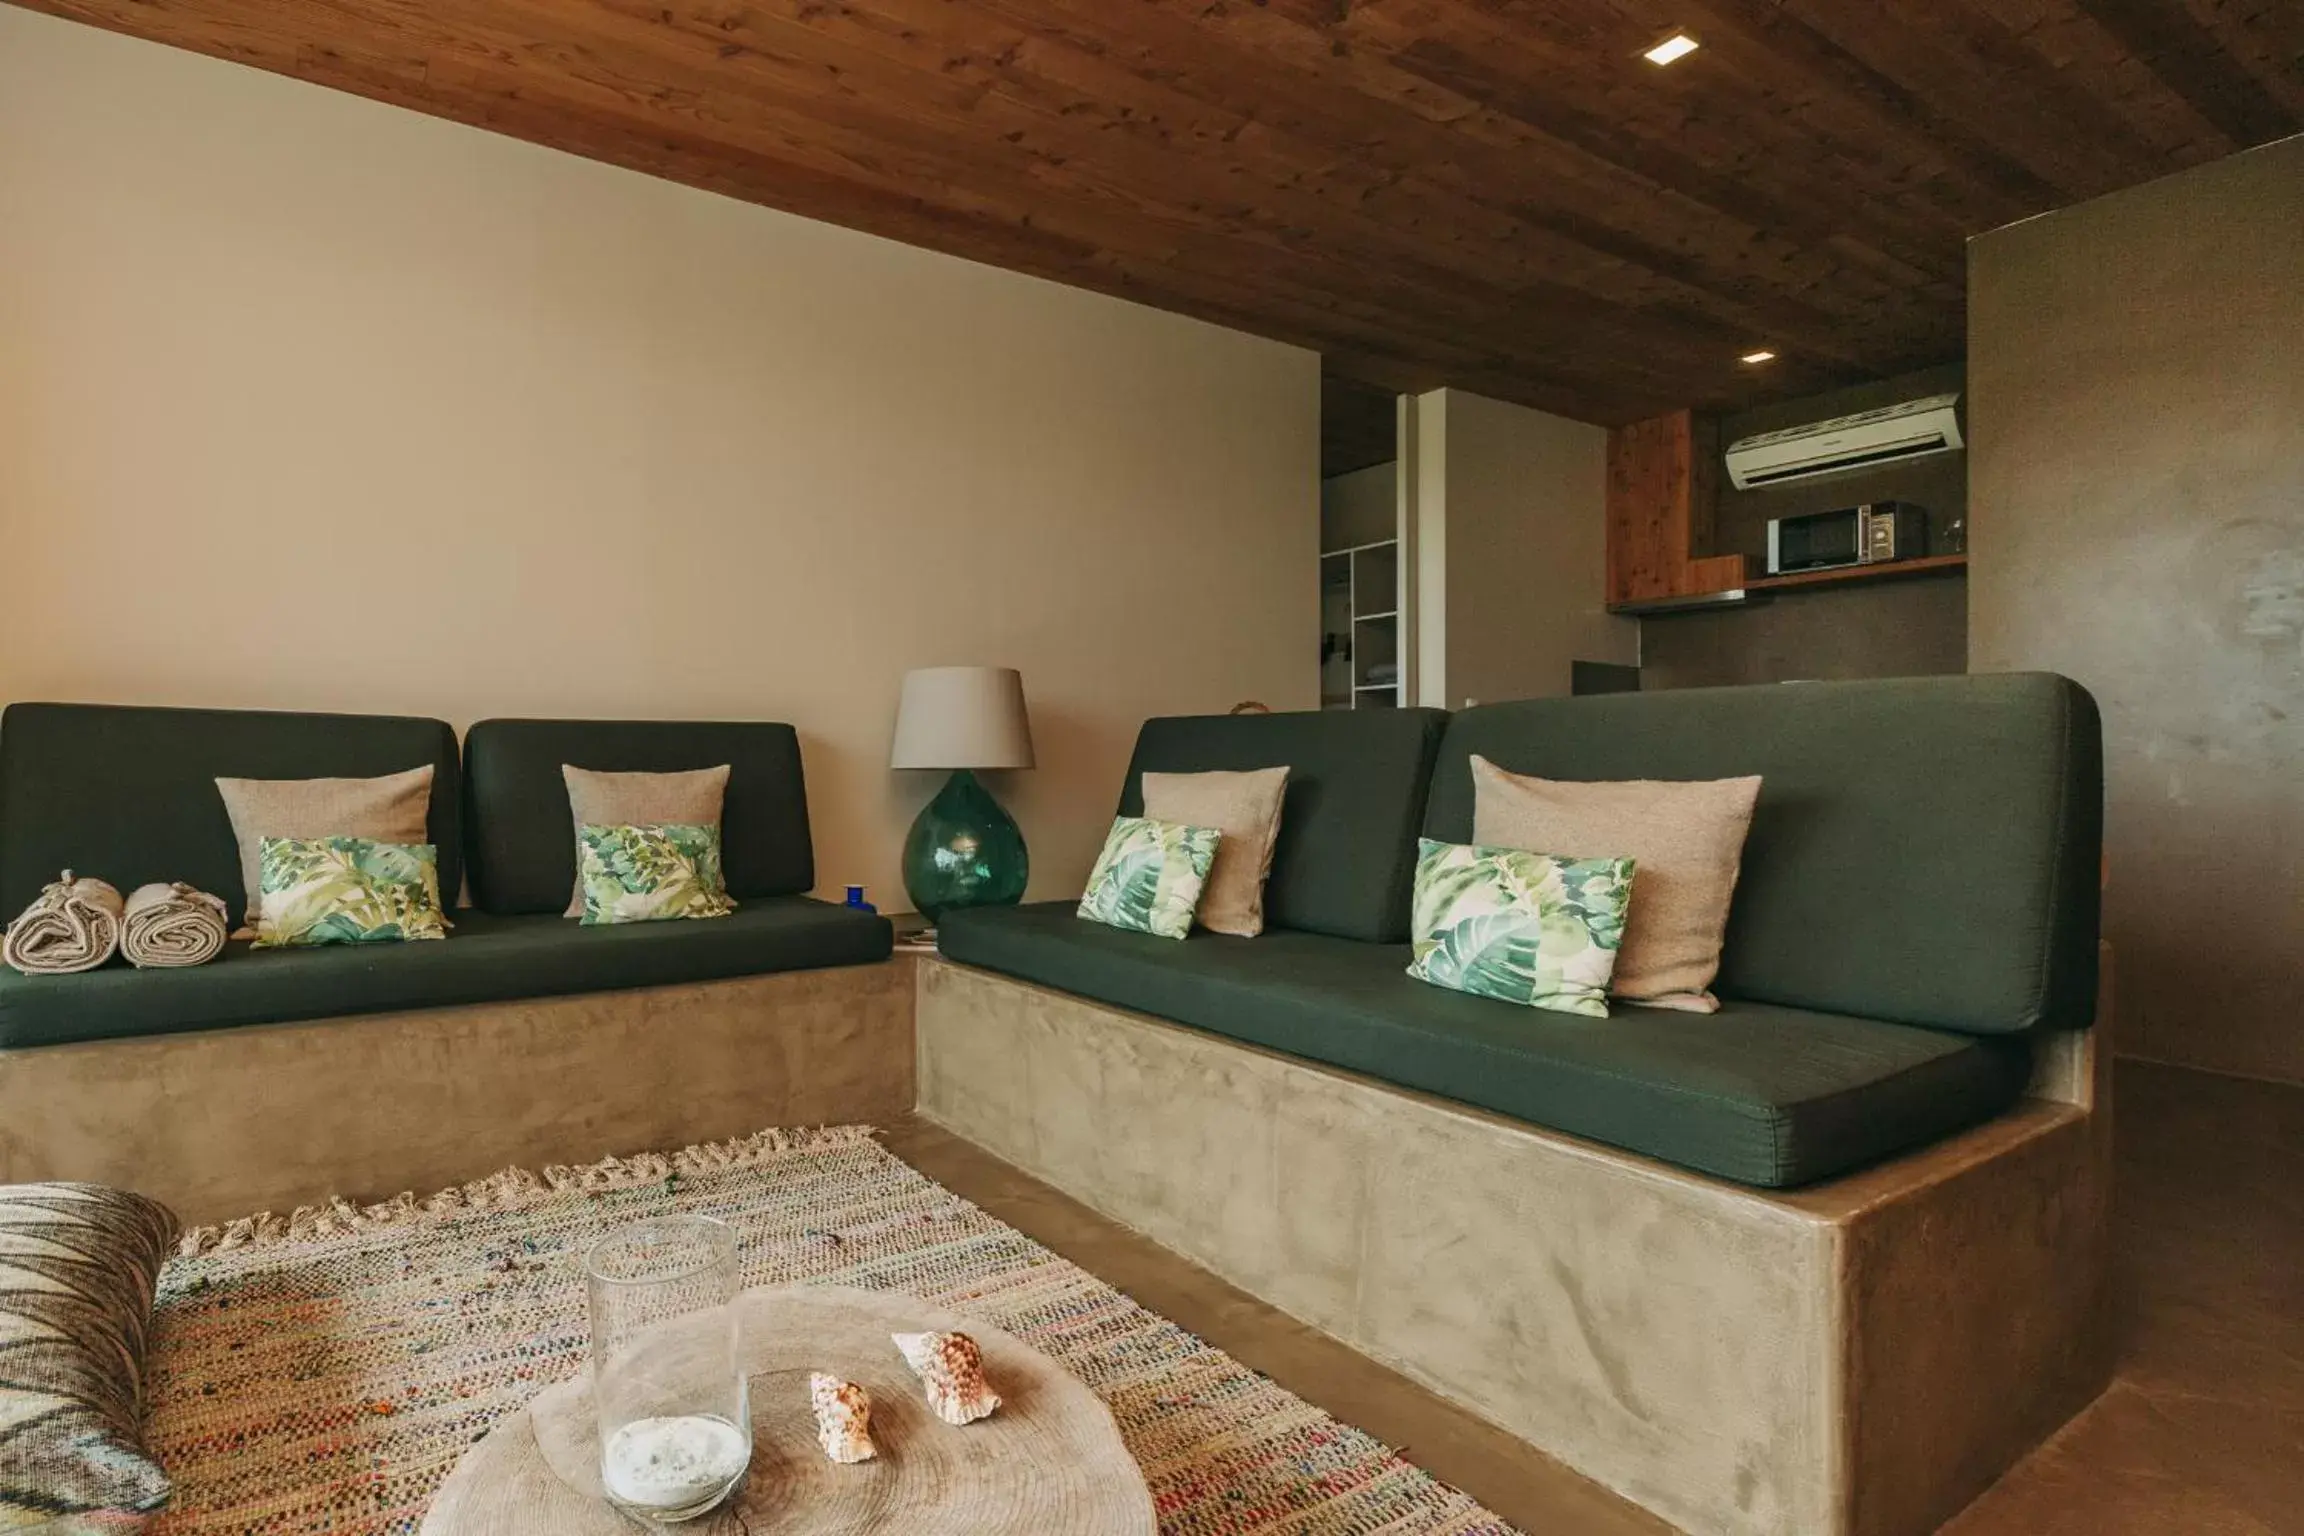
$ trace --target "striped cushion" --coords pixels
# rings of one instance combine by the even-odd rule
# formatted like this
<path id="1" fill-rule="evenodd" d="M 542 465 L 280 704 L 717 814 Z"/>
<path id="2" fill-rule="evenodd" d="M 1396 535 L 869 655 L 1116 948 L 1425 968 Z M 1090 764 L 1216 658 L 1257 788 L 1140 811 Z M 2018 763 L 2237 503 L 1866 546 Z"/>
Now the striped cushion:
<path id="1" fill-rule="evenodd" d="M 169 1481 L 141 1447 L 143 1363 L 156 1279 L 178 1229 L 172 1213 L 142 1196 L 82 1183 L 0 1186 L 0 1532 L 22 1530 L 59 1517 L 156 1510 L 168 1499 Z"/>

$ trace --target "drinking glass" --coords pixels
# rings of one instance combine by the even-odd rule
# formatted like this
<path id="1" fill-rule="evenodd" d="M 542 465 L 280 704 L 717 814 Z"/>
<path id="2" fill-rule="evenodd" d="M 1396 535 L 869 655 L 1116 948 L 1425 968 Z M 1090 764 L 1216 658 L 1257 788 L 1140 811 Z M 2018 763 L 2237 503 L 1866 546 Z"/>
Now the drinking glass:
<path id="1" fill-rule="evenodd" d="M 592 1352 L 592 1382 L 601 1439 L 602 1481 L 612 1503 L 657 1522 L 686 1520 L 713 1508 L 743 1480 L 752 1453 L 751 1423 L 735 1300 L 738 1290 L 737 1239 L 731 1226 L 709 1217 L 679 1215 L 644 1220 L 611 1233 L 594 1243 L 585 1260 Z"/>

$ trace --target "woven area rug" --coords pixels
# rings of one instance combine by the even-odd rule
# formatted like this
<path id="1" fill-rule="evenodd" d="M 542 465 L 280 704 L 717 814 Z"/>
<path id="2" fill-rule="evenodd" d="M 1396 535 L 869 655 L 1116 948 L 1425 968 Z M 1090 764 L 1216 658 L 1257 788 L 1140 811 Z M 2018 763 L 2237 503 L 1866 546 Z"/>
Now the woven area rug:
<path id="1" fill-rule="evenodd" d="M 626 1221 L 677 1209 L 731 1221 L 743 1237 L 744 1285 L 821 1282 L 903 1293 L 1003 1327 L 1055 1358 L 1107 1401 L 1154 1494 L 1164 1536 L 1405 1532 L 1515 1536 L 1510 1527 L 1458 1493 L 927 1179 L 852 1127 L 782 1134 L 537 1174 L 514 1171 L 431 1198 L 364 1208 L 341 1204 L 193 1232 L 162 1278 L 150 1379 L 150 1438 L 177 1491 L 151 1536 L 414 1533 L 433 1492 L 472 1443 L 544 1386 L 584 1369 L 588 1347 L 580 1258 L 593 1237 Z"/>

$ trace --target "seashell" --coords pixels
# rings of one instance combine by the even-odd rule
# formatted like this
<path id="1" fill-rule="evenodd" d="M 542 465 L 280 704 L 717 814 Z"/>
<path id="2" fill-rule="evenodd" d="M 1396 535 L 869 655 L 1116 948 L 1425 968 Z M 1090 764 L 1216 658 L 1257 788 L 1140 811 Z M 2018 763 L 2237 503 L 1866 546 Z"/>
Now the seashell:
<path id="1" fill-rule="evenodd" d="M 811 1373 L 810 1384 L 811 1401 L 817 1421 L 819 1441 L 827 1457 L 836 1463 L 851 1464 L 872 1459 L 878 1454 L 869 1433 L 871 1407 L 869 1392 L 864 1387 L 821 1372 Z"/>
<path id="2" fill-rule="evenodd" d="M 929 1408 L 942 1420 L 953 1425 L 965 1425 L 988 1416 L 1001 1404 L 984 1379 L 980 1349 L 970 1337 L 957 1331 L 891 1335 L 912 1370 L 924 1381 Z"/>

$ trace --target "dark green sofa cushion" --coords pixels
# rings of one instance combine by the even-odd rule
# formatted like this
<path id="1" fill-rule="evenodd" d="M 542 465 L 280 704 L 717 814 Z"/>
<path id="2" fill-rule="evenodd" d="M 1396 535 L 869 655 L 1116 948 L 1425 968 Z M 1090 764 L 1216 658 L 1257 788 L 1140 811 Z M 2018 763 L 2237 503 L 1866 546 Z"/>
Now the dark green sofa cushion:
<path id="1" fill-rule="evenodd" d="M 468 729 L 465 750 L 473 901 L 497 915 L 564 913 L 575 879 L 574 829 L 562 765 L 617 772 L 670 772 L 729 765 L 731 769 L 723 810 L 723 866 L 728 889 L 737 899 L 802 894 L 814 885 L 812 846 L 799 742 L 792 725 L 760 722 L 632 722 L 504 719 L 479 722 Z"/>
<path id="2" fill-rule="evenodd" d="M 1452 716 L 1433 777 L 1426 835 L 1466 842 L 1474 822 L 1469 757 L 1477 753 L 1514 772 L 1564 780 L 1705 779 L 1760 773 L 1765 779 L 1751 827 L 1716 989 L 1722 996 L 1983 1034 L 2084 1027 L 2094 1019 L 2102 807 L 2101 731 L 2094 700 L 2070 679 L 2040 673 L 1693 690 L 1499 704 Z"/>
<path id="3" fill-rule="evenodd" d="M 2016 1100 L 2029 1076 L 2029 1046 L 2023 1039 L 1987 1039 L 1745 1001 L 1731 1001 L 1711 1017 L 1624 1006 L 1607 1020 L 1587 1019 L 1452 993 L 1407 978 L 1408 948 L 1288 931 L 1245 940 L 1199 933 L 1180 943 L 1078 921 L 1067 903 L 952 913 L 941 926 L 941 949 L 949 958 L 1474 1105 L 1749 1185 L 1784 1188 L 1831 1177 L 1988 1119 Z"/>
<path id="4" fill-rule="evenodd" d="M 557 916 L 500 917 L 469 910 L 455 914 L 456 931 L 445 941 L 257 952 L 235 942 L 218 962 L 192 969 L 141 971 L 118 964 L 80 975 L 28 977 L 0 968 L 0 1049 L 681 983 L 783 971 L 877 962 L 891 954 L 891 929 L 885 919 L 799 896 L 747 900 L 731 918 L 591 927 Z"/>
<path id="5" fill-rule="evenodd" d="M 0 715 L 0 924 L 16 916 L 65 866 L 128 891 L 145 883 L 180 879 L 224 898 L 236 914 L 245 904 L 236 840 L 214 779 L 224 776 L 275 779 L 382 776 L 432 763 L 435 775 L 429 817 L 444 897 L 453 902 L 461 874 L 459 762 L 454 731 L 440 720 L 400 717 L 17 702 Z"/>
<path id="6" fill-rule="evenodd" d="M 1142 727 L 1129 768 L 1118 814 L 1142 815 L 1142 773 L 1236 770 L 1287 765 L 1291 771 L 1264 904 L 1267 926 L 1387 943 L 1406 939 L 1418 827 L 1435 752 L 1446 716 L 1435 709 L 1393 709 L 1151 719 Z"/>

